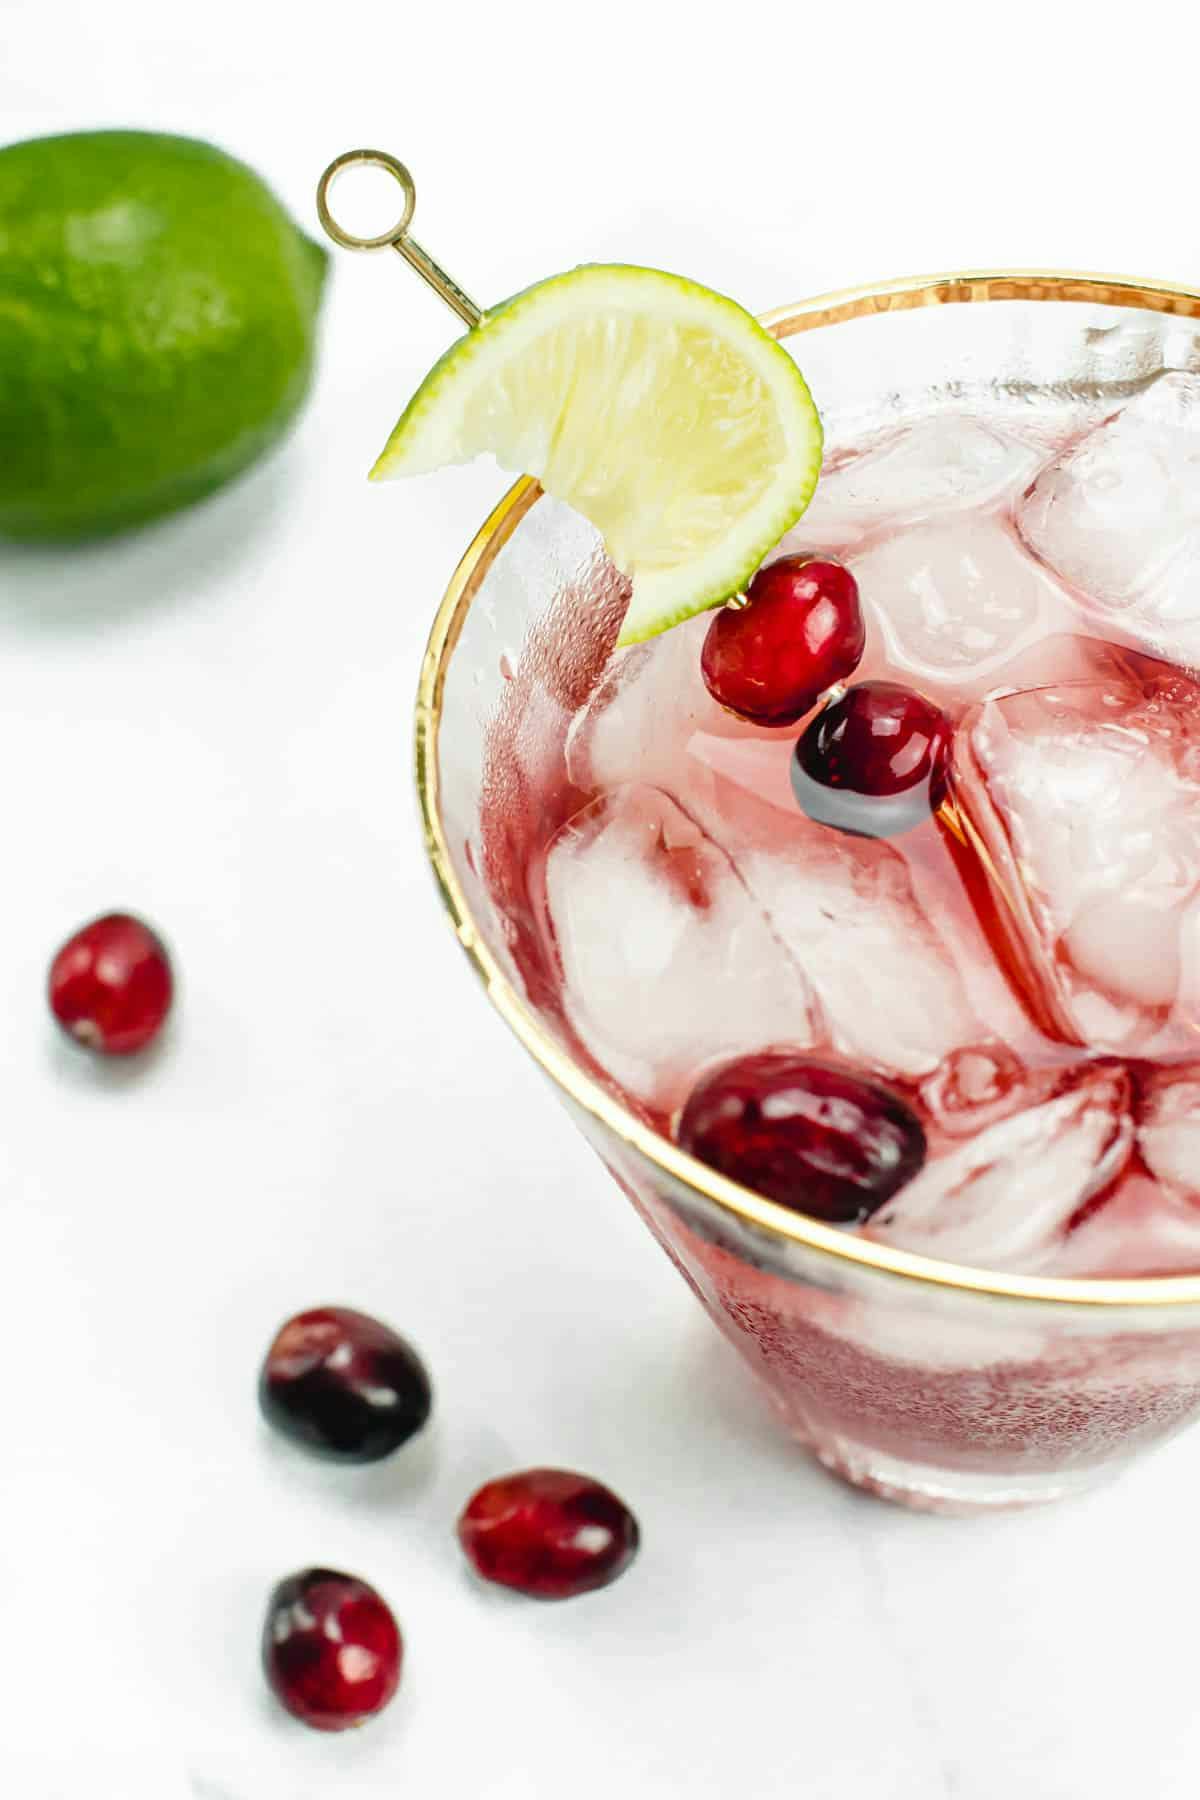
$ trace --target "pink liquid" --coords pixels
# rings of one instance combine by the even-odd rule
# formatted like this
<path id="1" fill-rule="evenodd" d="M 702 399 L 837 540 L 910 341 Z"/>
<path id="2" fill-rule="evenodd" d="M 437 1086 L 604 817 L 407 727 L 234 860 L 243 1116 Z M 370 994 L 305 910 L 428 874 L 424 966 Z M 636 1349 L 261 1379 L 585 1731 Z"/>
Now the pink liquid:
<path id="1" fill-rule="evenodd" d="M 867 651 L 855 677 L 898 680 L 934 698 L 955 724 L 949 800 L 936 819 L 890 841 L 851 838 L 806 819 L 793 797 L 789 761 L 800 726 L 773 732 L 739 723 L 711 702 L 698 673 L 704 618 L 630 651 L 613 652 L 624 592 L 611 571 L 597 591 L 560 594 L 514 675 L 492 732 L 483 812 L 482 867 L 529 995 L 583 1063 L 665 1135 L 695 1080 L 725 1059 L 781 1045 L 829 1058 L 888 1084 L 919 1114 L 930 1146 L 925 1170 L 863 1229 L 885 1241 L 977 1267 L 1060 1276 L 1148 1275 L 1200 1271 L 1200 691 L 1192 677 L 1200 633 L 1180 595 L 1200 594 L 1200 525 L 1164 509 L 1141 573 L 1102 503 L 1115 464 L 1145 482 L 1142 435 L 1168 467 L 1183 427 L 1155 397 L 1146 425 L 1135 410 L 1113 441 L 1097 418 L 1038 441 L 963 419 L 963 487 L 911 478 L 902 434 L 830 458 L 833 471 L 791 544 L 842 557 L 856 574 L 868 616 Z M 1189 1332 L 1147 1338 L 930 1326 L 916 1302 L 888 1309 L 785 1279 L 682 1218 L 633 1163 L 612 1169 L 721 1328 L 756 1369 L 790 1428 L 854 1478 L 885 1486 L 887 1460 L 1013 1477 L 1100 1466 L 1138 1441 L 1160 1437 L 1200 1407 L 1200 1367 Z M 1118 481 L 1112 512 L 1140 529 L 1136 491 Z M 953 452 L 955 423 L 939 422 Z"/>

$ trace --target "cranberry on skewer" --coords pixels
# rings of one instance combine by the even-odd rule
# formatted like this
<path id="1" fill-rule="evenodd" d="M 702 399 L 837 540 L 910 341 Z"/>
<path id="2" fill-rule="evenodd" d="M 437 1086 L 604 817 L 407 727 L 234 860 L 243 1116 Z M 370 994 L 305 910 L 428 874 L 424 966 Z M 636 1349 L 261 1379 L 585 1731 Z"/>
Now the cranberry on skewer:
<path id="1" fill-rule="evenodd" d="M 834 560 L 792 555 L 784 557 L 757 571 L 743 601 L 725 606 L 712 620 L 702 649 L 701 668 L 708 691 L 719 704 L 744 719 L 763 726 L 785 726 L 796 722 L 814 707 L 828 687 L 850 675 L 861 660 L 865 645 L 865 630 L 857 585 L 849 570 Z"/>

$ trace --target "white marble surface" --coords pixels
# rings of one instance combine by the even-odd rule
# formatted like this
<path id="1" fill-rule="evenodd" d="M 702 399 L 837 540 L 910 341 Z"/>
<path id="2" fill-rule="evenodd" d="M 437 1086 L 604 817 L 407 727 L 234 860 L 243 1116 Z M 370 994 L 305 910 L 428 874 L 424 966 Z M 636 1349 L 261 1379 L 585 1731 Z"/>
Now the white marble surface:
<path id="1" fill-rule="evenodd" d="M 0 1480 L 0 1780 L 20 1800 L 311 1800 L 475 1794 L 498 1800 L 607 1800 L 612 1793 L 708 1800 L 1001 1800 L 1195 1796 L 1200 1743 L 1191 1628 L 1200 1434 L 1164 1452 L 1117 1487 L 1059 1512 L 967 1524 L 910 1517 L 844 1492 L 780 1443 L 678 1280 L 481 1001 L 439 915 L 418 844 L 408 770 L 410 701 L 427 620 L 457 554 L 501 484 L 483 467 L 404 489 L 368 490 L 360 477 L 415 377 L 447 341 L 447 318 L 391 259 L 340 258 L 333 274 L 320 387 L 299 435 L 267 468 L 192 515 L 127 543 L 69 556 L 0 553 L 0 747 L 6 863 L 0 966 L 0 1206 L 4 1291 Z M 1197 23 L 1151 3 L 1119 31 L 1082 4 L 688 11 L 647 4 L 408 7 L 365 0 L 320 27 L 284 5 L 4 0 L 0 133 L 13 136 L 100 123 L 153 125 L 215 137 L 260 166 L 306 220 L 316 172 L 337 149 L 374 139 L 408 158 L 420 184 L 417 232 L 484 301 L 587 256 L 679 266 L 760 306 L 874 274 L 1008 259 L 1200 276 L 1188 201 Z M 253 1407 L 256 1362 L 283 1314 L 330 1297 L 381 1311 L 423 1344 L 438 1380 L 438 1428 L 421 1452 L 356 1476 L 315 1469 L 266 1440 Z M 535 1459 L 591 1467 L 636 1504 L 646 1549 L 626 1580 L 580 1606 L 536 1607 L 470 1585 L 450 1533 L 456 1509 L 478 1478 Z M 312 1737 L 270 1709 L 255 1664 L 262 1599 L 275 1577 L 312 1559 L 352 1566 L 390 1594 L 409 1638 L 406 1685 L 387 1719 L 347 1740 Z M 54 1041 L 40 992 L 48 954 L 77 921 L 115 903 L 143 909 L 173 940 L 184 988 L 172 1039 L 146 1069 L 105 1076 Z"/>

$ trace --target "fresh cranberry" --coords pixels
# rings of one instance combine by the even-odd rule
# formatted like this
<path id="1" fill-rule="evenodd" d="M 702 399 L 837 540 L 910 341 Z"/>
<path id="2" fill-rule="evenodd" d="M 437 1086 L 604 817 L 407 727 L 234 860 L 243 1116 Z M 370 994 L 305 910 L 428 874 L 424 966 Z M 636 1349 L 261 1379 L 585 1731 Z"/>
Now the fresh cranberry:
<path id="1" fill-rule="evenodd" d="M 144 1049 L 158 1034 L 171 1007 L 173 980 L 167 951 L 157 935 L 146 925 L 128 914 L 114 913 L 98 918 L 84 927 L 59 950 L 50 968 L 48 988 L 50 1006 L 57 1020 L 68 1033 L 91 1050 L 108 1055 L 128 1055 Z"/>
<path id="2" fill-rule="evenodd" d="M 793 790 L 802 809 L 813 819 L 857 836 L 886 837 L 908 830 L 937 811 L 945 795 L 945 762 L 950 726 L 941 709 L 910 688 L 886 681 L 863 681 L 821 710 L 800 735 L 792 761 Z"/>
<path id="3" fill-rule="evenodd" d="M 682 1148 L 720 1173 L 778 1203 L 831 1224 L 863 1221 L 921 1169 L 927 1149 L 920 1120 L 901 1098 L 882 1085 L 844 1069 L 795 1053 L 779 1051 L 743 1057 L 701 1079 L 683 1107 L 676 1134 Z"/>
<path id="4" fill-rule="evenodd" d="M 263 1633 L 262 1652 L 266 1680 L 289 1713 L 314 1729 L 331 1732 L 348 1729 L 379 1713 L 393 1697 L 400 1681 L 403 1641 L 392 1612 L 379 1594 L 365 1582 L 335 1571 L 313 1567 L 283 1580 L 271 1594 Z"/>
<path id="5" fill-rule="evenodd" d="M 827 687 L 851 674 L 863 657 L 865 632 L 857 585 L 851 573 L 837 561 L 788 555 L 757 571 L 741 604 L 727 606 L 715 615 L 705 639 L 701 660 L 702 676 L 713 699 L 732 712 L 762 726 L 787 726 L 811 710 Z"/>
<path id="6" fill-rule="evenodd" d="M 429 1376 L 418 1354 L 404 1338 L 377 1320 L 350 1308 L 326 1307 L 295 1315 L 279 1330 L 267 1354 L 260 1376 L 259 1399 L 264 1417 L 287 1437 L 326 1458 L 348 1463 L 374 1462 L 389 1455 L 425 1426 L 433 1401 Z"/>
<path id="7" fill-rule="evenodd" d="M 458 1538 L 474 1568 L 483 1578 L 540 1599 L 570 1598 L 611 1583 L 629 1566 L 639 1546 L 639 1530 L 633 1514 L 613 1492 L 587 1476 L 555 1469 L 532 1469 L 489 1481 L 471 1499 L 458 1521 Z"/>

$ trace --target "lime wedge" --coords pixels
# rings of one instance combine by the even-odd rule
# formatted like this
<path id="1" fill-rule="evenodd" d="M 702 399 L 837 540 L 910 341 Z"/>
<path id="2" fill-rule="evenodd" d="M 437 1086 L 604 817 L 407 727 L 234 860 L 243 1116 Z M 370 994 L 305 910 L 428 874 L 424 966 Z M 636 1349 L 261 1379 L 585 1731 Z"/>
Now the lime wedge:
<path id="1" fill-rule="evenodd" d="M 589 265 L 541 282 L 506 302 L 452 347 L 426 377 L 393 431 L 371 474 L 375 480 L 419 474 L 490 451 L 505 470 L 529 474 L 598 527 L 612 560 L 632 581 L 632 596 L 620 642 L 639 642 L 721 602 L 744 586 L 764 557 L 803 512 L 813 493 L 821 463 L 822 427 L 807 386 L 789 354 L 738 304 L 682 277 L 634 266 Z"/>

